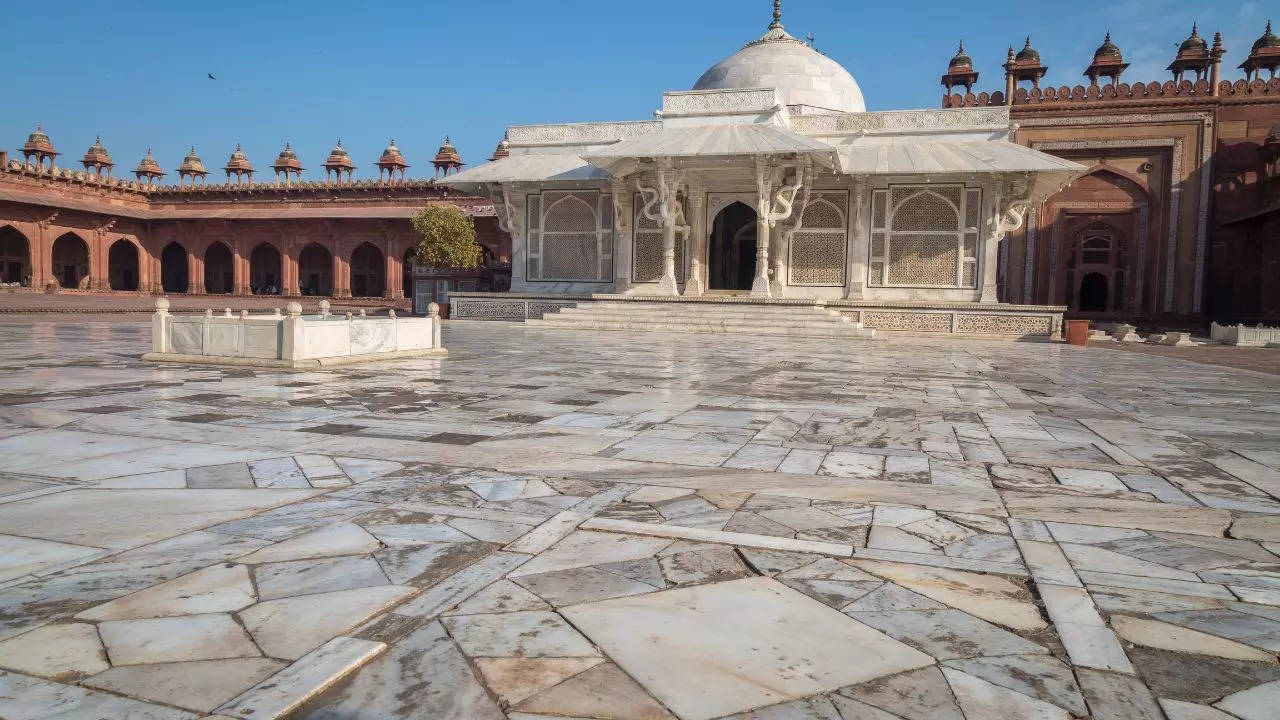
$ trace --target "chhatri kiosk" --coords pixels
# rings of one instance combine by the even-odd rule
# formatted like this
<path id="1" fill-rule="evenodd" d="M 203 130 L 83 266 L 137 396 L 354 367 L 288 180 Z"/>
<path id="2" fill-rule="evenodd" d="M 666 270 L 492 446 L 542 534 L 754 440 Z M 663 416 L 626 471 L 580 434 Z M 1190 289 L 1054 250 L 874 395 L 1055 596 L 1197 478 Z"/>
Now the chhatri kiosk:
<path id="1" fill-rule="evenodd" d="M 884 330 L 1048 337 L 1059 330 L 1062 308 L 997 303 L 998 246 L 1005 234 L 1019 227 L 1027 210 L 1084 172 L 1084 166 L 1015 144 L 1008 108 L 867 112 L 859 85 L 842 66 L 785 32 L 778 1 L 767 33 L 705 72 L 690 91 L 667 92 L 653 120 L 510 127 L 504 145 L 510 154 L 443 180 L 447 185 L 493 198 L 501 225 L 513 238 L 513 274 L 510 294 L 455 293 L 451 299 L 455 318 L 520 319 L 589 317 L 593 302 L 609 304 L 614 314 L 666 302 L 664 314 L 706 311 L 711 304 L 809 306 Z"/>

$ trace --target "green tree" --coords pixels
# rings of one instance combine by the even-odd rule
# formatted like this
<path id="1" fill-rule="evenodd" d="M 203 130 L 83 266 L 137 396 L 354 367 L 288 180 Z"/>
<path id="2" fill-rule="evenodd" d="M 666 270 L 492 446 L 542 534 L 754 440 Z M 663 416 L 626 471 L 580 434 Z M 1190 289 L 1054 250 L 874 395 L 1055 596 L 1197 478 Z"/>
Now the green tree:
<path id="1" fill-rule="evenodd" d="M 423 209 L 411 219 L 412 227 L 420 238 L 414 254 L 414 262 L 421 265 L 438 268 L 473 268 L 478 266 L 482 259 L 482 250 L 476 239 L 476 232 L 473 219 L 469 217 L 459 208 L 450 204 L 432 204 Z"/>

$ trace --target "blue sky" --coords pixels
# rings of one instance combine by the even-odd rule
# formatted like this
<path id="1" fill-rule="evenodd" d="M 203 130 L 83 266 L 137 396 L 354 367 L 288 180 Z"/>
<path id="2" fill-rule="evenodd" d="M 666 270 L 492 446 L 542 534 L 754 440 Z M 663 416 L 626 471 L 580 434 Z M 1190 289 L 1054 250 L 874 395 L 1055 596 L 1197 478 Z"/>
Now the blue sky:
<path id="1" fill-rule="evenodd" d="M 763 32 L 772 14 L 770 0 L 491 0 L 364 3 L 278 0 L 202 2 L 76 1 L 0 2 L 0 66 L 6 100 L 0 119 L 0 147 L 14 152 L 39 122 L 63 154 L 61 166 L 74 166 L 99 132 L 121 171 L 131 170 L 149 146 L 163 167 L 172 171 L 193 143 L 211 171 L 240 143 L 261 173 L 288 140 L 312 176 L 339 137 L 358 164 L 357 177 L 377 176 L 373 162 L 393 136 L 418 175 L 430 175 L 429 161 L 447 133 L 470 165 L 486 160 L 507 124 L 650 118 L 664 90 L 686 89 L 710 66 Z M 1107 29 L 1132 64 L 1125 81 L 1169 79 L 1164 69 L 1196 19 L 1203 37 L 1221 29 L 1228 49 L 1223 77 L 1241 78 L 1236 69 L 1271 12 L 1280 20 L 1280 4 L 1170 0 L 1076 0 L 1055 13 L 1037 2 L 784 0 L 784 25 L 795 36 L 815 33 L 816 47 L 847 67 L 859 81 L 871 110 L 938 107 L 939 77 L 961 38 L 981 74 L 980 89 L 1001 90 L 1004 53 L 1028 34 L 1050 68 L 1047 83 L 1075 85 Z"/>

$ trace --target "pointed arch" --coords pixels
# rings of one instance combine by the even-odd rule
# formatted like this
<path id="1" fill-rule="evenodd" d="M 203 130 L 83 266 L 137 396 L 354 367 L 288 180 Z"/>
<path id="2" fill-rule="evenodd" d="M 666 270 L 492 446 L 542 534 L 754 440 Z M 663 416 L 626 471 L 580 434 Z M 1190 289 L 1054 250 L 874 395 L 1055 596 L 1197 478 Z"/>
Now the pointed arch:
<path id="1" fill-rule="evenodd" d="M 108 280 L 110 289 L 120 291 L 135 291 L 139 290 L 140 264 L 140 253 L 134 242 L 122 237 L 110 245 L 108 252 Z"/>
<path id="2" fill-rule="evenodd" d="M 74 232 L 66 232 L 55 240 L 51 249 L 51 255 L 53 272 L 60 286 L 69 289 L 83 289 L 87 286 L 90 275 L 90 258 L 88 243 Z"/>
<path id="3" fill-rule="evenodd" d="M 365 242 L 358 245 L 352 253 L 350 261 L 351 293 L 353 297 L 382 297 L 385 293 L 386 278 L 385 267 L 386 263 L 384 253 L 370 242 Z"/>
<path id="4" fill-rule="evenodd" d="M 31 282 L 31 270 L 32 266 L 30 248 L 30 244 L 25 235 L 11 225 L 0 226 L 0 282 L 7 283 L 18 283 L 29 286 Z"/>
<path id="5" fill-rule="evenodd" d="M 179 242 L 173 241 L 164 247 L 161 253 L 161 285 L 164 292 L 171 293 L 188 293 L 189 283 L 188 252 Z"/>
<path id="6" fill-rule="evenodd" d="M 333 294 L 333 260 L 332 255 L 328 249 L 318 243 L 311 243 L 302 249 L 299 255 L 298 264 L 299 291 L 304 295 L 319 296 L 328 296 Z"/>
<path id="7" fill-rule="evenodd" d="M 254 294 L 262 294 L 277 295 L 281 293 L 283 265 L 281 251 L 268 241 L 263 241 L 252 250 L 249 257 L 250 277 L 250 291 Z"/>
<path id="8" fill-rule="evenodd" d="M 214 241 L 206 248 L 204 256 L 204 276 L 205 292 L 211 294 L 229 294 L 233 291 L 234 281 L 234 253 L 226 244 L 220 241 Z"/>
<path id="9" fill-rule="evenodd" d="M 596 232 L 596 211 L 590 204 L 575 195 L 568 194 L 555 201 L 544 210 L 543 229 L 554 232 Z"/>

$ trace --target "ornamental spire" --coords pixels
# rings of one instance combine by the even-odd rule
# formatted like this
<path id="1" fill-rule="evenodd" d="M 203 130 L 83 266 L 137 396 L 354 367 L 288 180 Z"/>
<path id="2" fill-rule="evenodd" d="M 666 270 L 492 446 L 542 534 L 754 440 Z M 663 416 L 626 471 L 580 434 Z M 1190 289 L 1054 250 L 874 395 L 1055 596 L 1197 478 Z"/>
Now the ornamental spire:
<path id="1" fill-rule="evenodd" d="M 773 19 L 769 27 L 771 29 L 779 29 L 783 28 L 781 21 L 781 0 L 774 0 L 773 5 Z"/>

